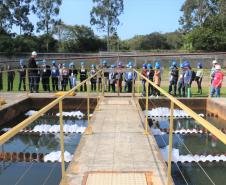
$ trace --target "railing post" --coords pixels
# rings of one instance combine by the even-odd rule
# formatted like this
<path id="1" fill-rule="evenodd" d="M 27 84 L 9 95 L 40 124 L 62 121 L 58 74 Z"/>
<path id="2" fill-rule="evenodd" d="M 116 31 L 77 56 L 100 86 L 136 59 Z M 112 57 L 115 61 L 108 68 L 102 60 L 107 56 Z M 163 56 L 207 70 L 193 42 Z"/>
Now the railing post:
<path id="1" fill-rule="evenodd" d="M 168 156 L 168 181 L 168 183 L 166 184 L 170 185 L 172 181 L 171 176 L 171 167 L 172 157 L 172 153 L 173 137 L 173 130 L 174 114 L 174 104 L 171 100 L 170 111 L 170 125 L 169 140 Z"/>
<path id="2" fill-rule="evenodd" d="M 91 88 L 87 87 L 87 118 L 88 124 L 85 134 L 87 135 L 91 135 L 92 133 L 92 128 L 90 122 L 90 89 Z"/>
<path id="3" fill-rule="evenodd" d="M 148 99 L 148 83 L 146 80 L 146 116 L 145 125 L 145 129 L 144 133 L 145 135 L 149 135 L 148 128 L 148 110 L 149 112 L 148 108 L 149 110 L 149 106 L 148 102 L 149 104 Z"/>
<path id="4" fill-rule="evenodd" d="M 27 95 L 28 95 L 29 90 L 30 88 L 29 79 L 28 72 L 28 68 L 26 68 L 26 72 L 25 83 Z"/>
<path id="5" fill-rule="evenodd" d="M 132 97 L 136 96 L 135 95 L 135 91 L 134 93 L 135 87 L 135 80 L 134 71 L 132 70 L 133 75 L 132 76 Z"/>
<path id="6" fill-rule="evenodd" d="M 63 121 L 63 111 L 62 100 L 59 101 L 59 105 L 60 121 L 60 138 L 61 154 L 61 162 L 62 176 L 62 180 L 65 175 L 65 170 L 64 155 L 64 136 Z"/>
<path id="7" fill-rule="evenodd" d="M 102 73 L 101 77 L 102 75 L 102 96 L 104 96 L 104 90 L 105 86 L 104 81 L 104 72 L 103 69 L 101 73 Z"/>

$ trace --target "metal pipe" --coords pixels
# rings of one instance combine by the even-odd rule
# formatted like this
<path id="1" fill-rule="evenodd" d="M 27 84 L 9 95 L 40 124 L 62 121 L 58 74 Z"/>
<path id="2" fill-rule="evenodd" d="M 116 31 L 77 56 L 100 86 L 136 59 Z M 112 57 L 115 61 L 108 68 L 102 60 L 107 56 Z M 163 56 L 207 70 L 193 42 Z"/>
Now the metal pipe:
<path id="1" fill-rule="evenodd" d="M 61 164 L 62 176 L 62 180 L 65 175 L 65 171 L 64 156 L 64 137 L 63 122 L 63 109 L 62 100 L 60 100 L 59 103 L 59 108 L 60 118 L 59 116 L 60 120 L 60 138 L 61 154 Z"/>
<path id="2" fill-rule="evenodd" d="M 173 129 L 174 113 L 174 105 L 173 101 L 171 101 L 170 110 L 170 125 L 169 140 L 168 158 L 168 172 L 167 179 L 168 179 L 167 183 L 168 185 L 172 184 L 171 173 L 171 167 L 172 157 L 172 153 L 173 137 Z"/>

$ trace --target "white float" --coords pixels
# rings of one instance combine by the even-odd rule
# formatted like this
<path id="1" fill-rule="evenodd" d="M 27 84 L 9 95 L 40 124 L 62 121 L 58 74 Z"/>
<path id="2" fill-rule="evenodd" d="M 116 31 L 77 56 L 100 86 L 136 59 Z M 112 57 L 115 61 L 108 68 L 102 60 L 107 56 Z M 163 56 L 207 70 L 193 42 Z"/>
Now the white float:
<path id="1" fill-rule="evenodd" d="M 25 116 L 31 116 L 38 112 L 38 111 L 33 110 L 29 110 L 26 114 L 25 112 Z"/>
<path id="2" fill-rule="evenodd" d="M 181 163 L 187 162 L 191 163 L 192 162 L 207 162 L 207 161 L 211 162 L 215 161 L 217 162 L 222 161 L 226 161 L 226 156 L 222 154 L 223 155 L 215 155 L 217 156 L 209 155 L 206 156 L 202 155 L 189 155 L 191 154 L 185 155 L 180 155 L 179 153 L 179 149 L 172 148 L 172 161 L 176 163 L 179 162 L 183 162 Z M 160 149 L 160 150 L 165 161 L 168 162 L 168 150 L 169 146 L 165 147 L 166 148 Z"/>
<path id="3" fill-rule="evenodd" d="M 170 117 L 170 109 L 166 107 L 161 107 L 157 108 L 153 108 L 153 109 L 148 111 L 148 117 Z M 174 117 L 190 118 L 190 117 L 184 110 L 174 109 Z M 206 116 L 202 113 L 200 114 L 198 115 L 202 117 Z M 146 111 L 144 111 L 145 116 L 146 115 Z"/>
<path id="4" fill-rule="evenodd" d="M 77 117 L 78 119 L 82 119 L 84 116 L 84 114 L 80 111 L 74 111 L 70 112 L 64 112 L 62 113 L 64 117 Z M 60 113 L 58 113 L 55 115 L 59 117 L 60 115 Z"/>
<path id="5" fill-rule="evenodd" d="M 44 162 L 48 162 L 49 161 L 54 162 L 58 161 L 56 162 L 61 162 L 61 151 L 55 151 L 53 152 L 52 152 L 44 156 Z M 66 150 L 64 153 L 64 160 L 65 162 L 69 162 L 71 161 L 73 156 L 68 152 Z"/>

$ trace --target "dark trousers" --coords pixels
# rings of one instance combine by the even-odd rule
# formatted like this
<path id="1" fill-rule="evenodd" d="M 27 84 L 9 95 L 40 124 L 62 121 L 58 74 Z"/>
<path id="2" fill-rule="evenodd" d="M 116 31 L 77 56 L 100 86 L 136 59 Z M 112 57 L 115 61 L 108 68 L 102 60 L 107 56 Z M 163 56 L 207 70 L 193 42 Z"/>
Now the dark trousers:
<path id="1" fill-rule="evenodd" d="M 173 85 L 174 87 L 174 95 L 176 95 L 177 89 L 177 85 L 178 79 L 173 79 L 170 81 L 169 90 L 170 95 L 173 89 Z"/>
<path id="2" fill-rule="evenodd" d="M 116 89 L 115 88 L 115 83 L 111 83 L 113 84 L 110 84 L 112 90 L 115 94 Z M 109 90 L 109 92 L 110 92 L 110 91 Z"/>
<path id="3" fill-rule="evenodd" d="M 122 93 L 122 80 L 117 80 L 117 84 L 118 92 L 121 93 Z"/>
<path id="4" fill-rule="evenodd" d="M 148 86 L 148 94 L 149 96 L 154 95 L 154 88 L 150 83 Z M 153 82 L 153 78 L 148 80 L 152 81 L 150 82 Z"/>
<path id="5" fill-rule="evenodd" d="M 132 80 L 128 80 L 127 83 L 128 89 L 128 93 L 131 93 L 132 91 Z"/>
<path id="6" fill-rule="evenodd" d="M 98 78 L 98 91 L 100 92 L 102 89 L 102 78 Z"/>
<path id="7" fill-rule="evenodd" d="M 202 78 L 198 77 L 196 77 L 196 80 L 198 88 L 198 93 L 202 94 Z"/>
<path id="8" fill-rule="evenodd" d="M 14 79 L 9 77 L 8 78 L 8 91 L 12 91 L 13 89 L 13 83 Z"/>
<path id="9" fill-rule="evenodd" d="M 50 82 L 49 77 L 42 77 L 42 82 L 43 90 L 46 91 L 50 91 L 50 83 L 49 85 Z"/>
<path id="10" fill-rule="evenodd" d="M 86 91 L 87 91 L 87 86 L 85 82 L 84 85 L 81 85 L 80 88 L 81 93 L 83 90 Z M 82 82 L 87 79 L 80 79 L 81 83 Z M 84 88 L 83 89 L 83 87 L 84 87 Z"/>
<path id="11" fill-rule="evenodd" d="M 181 96 L 185 97 L 186 96 L 185 91 L 185 85 L 184 87 L 183 83 L 179 82 L 178 85 L 178 92 L 180 97 L 183 97 Z M 183 94 L 182 95 L 182 93 L 183 93 Z"/>
<path id="12" fill-rule="evenodd" d="M 29 84 L 30 92 L 34 92 L 33 91 L 37 92 L 38 90 L 38 77 L 36 75 L 32 74 L 30 75 L 29 76 Z"/>
<path id="13" fill-rule="evenodd" d="M 18 90 L 21 91 L 21 86 L 23 83 L 23 88 L 25 92 L 26 90 L 26 77 L 24 76 L 19 76 L 19 85 Z"/>
<path id="14" fill-rule="evenodd" d="M 96 91 L 96 82 L 91 82 L 91 91 Z"/>
<path id="15" fill-rule="evenodd" d="M 67 90 L 68 81 L 68 77 L 63 77 L 62 86 L 62 90 L 65 91 Z"/>
<path id="16" fill-rule="evenodd" d="M 52 77 L 52 87 L 53 91 L 58 90 L 56 91 L 60 90 L 58 88 L 58 77 Z"/>

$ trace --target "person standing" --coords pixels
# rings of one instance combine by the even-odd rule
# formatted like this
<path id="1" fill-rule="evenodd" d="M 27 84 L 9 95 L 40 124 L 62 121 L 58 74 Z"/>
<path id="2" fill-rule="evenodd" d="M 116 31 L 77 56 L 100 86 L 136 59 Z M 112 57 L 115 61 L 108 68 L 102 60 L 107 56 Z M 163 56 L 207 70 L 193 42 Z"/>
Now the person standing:
<path id="1" fill-rule="evenodd" d="M 201 94 L 202 94 L 202 81 L 204 74 L 203 67 L 201 63 L 198 63 L 197 65 L 197 69 L 198 69 L 196 73 L 196 77 L 195 80 L 197 83 L 198 89 L 198 93 Z"/>
<path id="2" fill-rule="evenodd" d="M 189 61 L 185 61 L 183 66 L 184 66 L 185 73 L 184 76 L 184 80 L 185 90 L 187 94 L 187 97 L 191 97 L 192 96 L 191 93 L 191 87 L 192 77 L 192 73 L 190 63 Z"/>
<path id="3" fill-rule="evenodd" d="M 10 65 L 7 66 L 7 72 L 8 70 L 7 75 L 8 79 L 7 77 L 8 83 L 8 91 L 13 91 L 13 83 L 15 76 L 15 71 L 12 70 Z"/>
<path id="4" fill-rule="evenodd" d="M 214 76 L 211 87 L 211 97 L 213 97 L 216 92 L 216 97 L 220 97 L 220 89 L 221 89 L 224 76 L 224 74 L 221 70 L 221 66 L 218 64 L 216 65 L 215 66 L 215 71 Z"/>
<path id="5" fill-rule="evenodd" d="M 63 90 L 62 86 L 63 82 L 63 64 L 59 64 L 58 67 L 59 73 L 58 84 L 58 88 L 59 90 Z"/>
<path id="6" fill-rule="evenodd" d="M 210 73 L 211 83 L 211 85 L 214 78 L 214 74 L 216 69 L 215 70 L 215 66 L 218 64 L 217 60 L 213 60 L 212 65 L 211 72 Z"/>
<path id="7" fill-rule="evenodd" d="M 97 74 L 97 86 L 99 93 L 102 89 L 102 72 L 101 72 Z M 97 71 L 101 70 L 102 68 L 102 66 L 100 65 L 97 66 Z"/>
<path id="8" fill-rule="evenodd" d="M 63 64 L 62 73 L 62 80 L 63 78 L 62 83 L 62 90 L 65 91 L 67 90 L 68 81 L 69 77 L 69 70 L 66 66 L 66 64 Z"/>
<path id="9" fill-rule="evenodd" d="M 42 81 L 43 90 L 46 91 L 50 92 L 50 79 L 51 73 L 50 66 L 46 64 L 46 60 L 43 60 L 42 65 L 40 70 L 40 74 Z"/>
<path id="10" fill-rule="evenodd" d="M 59 90 L 58 85 L 59 74 L 59 70 L 56 64 L 56 61 L 52 61 L 51 73 L 52 83 L 52 87 L 53 91 L 58 91 Z"/>
<path id="11" fill-rule="evenodd" d="M 92 76 L 94 77 L 92 77 L 90 81 L 91 81 L 91 91 L 94 91 L 95 93 L 96 90 L 97 76 L 95 76 L 93 75 L 95 75 L 97 71 L 96 72 L 96 68 L 94 64 L 92 64 L 91 67 L 90 76 Z"/>
<path id="12" fill-rule="evenodd" d="M 80 72 L 80 82 L 82 82 L 86 80 L 87 78 L 87 70 L 85 68 L 84 62 L 81 63 L 81 68 L 79 74 Z M 87 91 L 87 86 L 85 82 L 83 86 L 82 84 L 80 87 L 80 91 L 84 91 L 82 90 Z"/>
<path id="13" fill-rule="evenodd" d="M 113 93 L 115 93 L 116 92 L 115 87 L 116 81 L 116 77 L 115 66 L 116 65 L 112 64 L 110 69 L 109 76 L 109 81 L 111 88 L 109 92 L 111 92 L 112 89 Z"/>
<path id="14" fill-rule="evenodd" d="M 122 63 L 120 62 L 118 62 L 118 67 L 116 77 L 117 81 L 118 93 L 121 93 L 122 92 L 122 88 L 123 74 Z"/>
<path id="15" fill-rule="evenodd" d="M 160 63 L 157 62 L 155 65 L 154 80 L 155 85 L 159 86 L 160 88 L 161 80 L 161 71 L 160 66 L 161 68 Z M 155 92 L 154 95 L 158 98 L 160 95 L 160 91 L 159 90 L 155 88 L 154 91 Z"/>
<path id="16" fill-rule="evenodd" d="M 125 80 L 127 84 L 127 88 L 128 88 L 127 92 L 130 93 L 132 92 L 132 87 L 133 79 L 133 75 L 132 64 L 128 64 L 128 69 L 125 74 Z"/>
<path id="17" fill-rule="evenodd" d="M 143 89 L 142 87 L 143 91 L 142 89 L 142 95 L 145 96 L 146 96 L 146 81 L 143 77 L 142 80 L 142 85 Z M 143 63 L 142 70 L 141 74 L 145 77 L 147 77 L 147 66 L 148 65 L 144 64 Z"/>
<path id="18" fill-rule="evenodd" d="M 28 68 L 29 74 L 29 81 L 30 91 L 31 93 L 36 92 L 38 92 L 37 88 L 38 86 L 37 87 L 38 78 L 37 80 L 38 76 L 38 65 L 37 67 L 36 61 L 37 53 L 34 51 L 33 51 L 30 59 L 29 60 L 28 66 L 29 70 Z"/>
<path id="19" fill-rule="evenodd" d="M 172 92 L 173 87 L 174 85 L 174 96 L 178 95 L 176 94 L 177 90 L 177 85 L 179 73 L 178 66 L 177 68 L 177 63 L 178 62 L 174 61 L 173 62 L 170 68 L 171 68 L 170 75 L 170 77 L 169 84 L 170 82 L 169 87 L 169 94 L 173 93 Z"/>
<path id="20" fill-rule="evenodd" d="M 69 73 L 70 88 L 71 89 L 76 86 L 76 82 L 78 73 L 77 68 L 76 70 L 75 65 L 72 61 L 70 64 Z"/>
<path id="21" fill-rule="evenodd" d="M 152 65 L 153 64 L 148 64 L 147 68 L 148 68 L 147 73 L 147 77 L 152 83 L 153 81 L 154 75 L 154 71 Z M 154 88 L 149 82 L 148 89 L 148 94 L 149 96 L 153 96 L 154 94 Z"/>
<path id="22" fill-rule="evenodd" d="M 178 91 L 179 97 L 183 97 L 181 96 L 185 97 L 186 96 L 185 92 L 184 77 L 185 72 L 183 62 L 180 66 L 181 70 L 179 75 L 178 84 Z"/>
<path id="23" fill-rule="evenodd" d="M 24 65 L 24 60 L 22 59 L 20 59 L 20 63 L 18 73 L 19 71 L 19 85 L 18 90 L 21 91 L 21 86 L 23 82 L 23 88 L 25 92 L 26 90 L 26 68 L 27 68 L 25 64 Z"/>
<path id="24" fill-rule="evenodd" d="M 109 76 L 108 64 L 106 60 L 104 60 L 103 63 L 104 79 L 104 91 L 106 92 L 108 88 L 108 91 L 110 91 L 110 87 L 108 78 Z"/>

